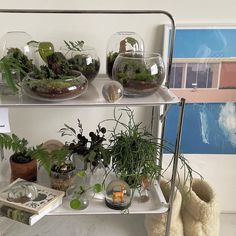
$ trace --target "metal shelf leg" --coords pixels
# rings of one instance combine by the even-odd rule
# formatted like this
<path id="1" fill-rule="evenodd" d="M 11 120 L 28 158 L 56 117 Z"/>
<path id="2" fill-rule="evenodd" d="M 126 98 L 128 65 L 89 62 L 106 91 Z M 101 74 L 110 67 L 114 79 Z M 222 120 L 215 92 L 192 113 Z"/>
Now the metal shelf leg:
<path id="1" fill-rule="evenodd" d="M 182 98 L 179 104 L 180 109 L 179 110 L 179 114 L 177 132 L 176 141 L 175 145 L 174 158 L 172 174 L 171 183 L 171 188 L 169 202 L 169 209 L 167 218 L 166 231 L 166 236 L 170 236 L 171 219 L 172 217 L 173 203 L 176 191 L 175 193 L 175 190 L 176 178 L 178 166 L 178 159 L 180 146 L 181 140 L 182 127 L 183 123 L 184 109 L 185 103 L 185 99 Z"/>

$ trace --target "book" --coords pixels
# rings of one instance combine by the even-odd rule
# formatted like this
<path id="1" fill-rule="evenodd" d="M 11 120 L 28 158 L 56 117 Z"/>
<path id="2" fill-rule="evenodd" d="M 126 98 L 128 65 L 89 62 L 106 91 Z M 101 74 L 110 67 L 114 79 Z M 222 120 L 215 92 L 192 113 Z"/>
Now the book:
<path id="1" fill-rule="evenodd" d="M 39 215 L 46 214 L 50 211 L 57 206 L 62 203 L 62 199 L 65 193 L 62 191 L 56 190 L 42 186 L 32 182 L 26 181 L 21 179 L 17 179 L 5 188 L 0 191 L 0 203 L 5 206 L 6 206 L 26 212 L 31 213 L 32 215 L 36 214 Z"/>
<path id="2" fill-rule="evenodd" d="M 47 208 L 47 209 L 40 214 L 36 214 L 30 213 L 26 211 L 21 210 L 11 207 L 3 205 L 0 208 L 0 215 L 19 222 L 26 224 L 31 226 L 37 222 L 46 215 L 46 214 L 55 209 L 62 204 L 62 197 L 61 199 L 49 205 L 51 206 Z"/>

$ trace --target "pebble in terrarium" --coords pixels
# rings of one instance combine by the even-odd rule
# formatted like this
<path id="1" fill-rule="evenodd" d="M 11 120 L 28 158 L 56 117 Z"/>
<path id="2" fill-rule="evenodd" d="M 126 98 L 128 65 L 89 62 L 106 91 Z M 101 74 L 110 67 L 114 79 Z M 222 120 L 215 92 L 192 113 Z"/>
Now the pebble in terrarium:
<path id="1" fill-rule="evenodd" d="M 106 189 L 106 193 L 105 202 L 108 207 L 115 210 L 123 210 L 128 208 L 131 204 L 132 194 L 131 190 L 129 186 L 125 181 L 118 179 L 116 180 L 114 180 L 109 183 Z"/>

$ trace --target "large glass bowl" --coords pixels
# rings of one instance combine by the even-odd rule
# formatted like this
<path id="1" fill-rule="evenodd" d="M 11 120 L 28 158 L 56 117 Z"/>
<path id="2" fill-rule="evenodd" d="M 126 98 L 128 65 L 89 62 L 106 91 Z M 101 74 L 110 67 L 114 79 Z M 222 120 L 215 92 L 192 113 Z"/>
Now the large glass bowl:
<path id="1" fill-rule="evenodd" d="M 80 51 L 76 50 L 70 50 L 64 47 L 61 47 L 60 50 L 65 56 L 69 63 L 72 70 L 76 70 L 81 72 L 86 78 L 90 83 L 97 75 L 99 71 L 100 67 L 100 60 L 95 49 L 95 48 L 85 45 L 84 45 L 82 49 Z"/>
<path id="2" fill-rule="evenodd" d="M 129 52 L 144 51 L 144 43 L 142 39 L 137 33 L 130 31 L 121 31 L 113 34 L 110 38 L 107 45 L 106 60 L 106 71 L 109 78 L 112 78 L 112 70 L 116 57 L 121 53 Z"/>
<path id="3" fill-rule="evenodd" d="M 22 86 L 24 93 L 34 99 L 42 101 L 57 102 L 73 99 L 78 97 L 84 93 L 87 89 L 88 85 L 88 82 L 86 78 L 79 72 L 76 73 L 80 73 L 76 76 L 63 76 L 62 78 L 58 79 L 36 79 L 32 78 L 29 74 L 26 78 L 23 79 Z"/>
<path id="4" fill-rule="evenodd" d="M 151 95 L 153 93 L 158 89 L 163 82 L 165 77 L 165 69 L 163 61 L 161 57 L 158 53 L 149 53 L 137 52 L 135 53 L 123 53 L 119 54 L 115 61 L 113 68 L 112 75 L 112 79 L 118 81 L 123 85 L 124 89 L 124 95 L 130 97 L 139 97 Z"/>

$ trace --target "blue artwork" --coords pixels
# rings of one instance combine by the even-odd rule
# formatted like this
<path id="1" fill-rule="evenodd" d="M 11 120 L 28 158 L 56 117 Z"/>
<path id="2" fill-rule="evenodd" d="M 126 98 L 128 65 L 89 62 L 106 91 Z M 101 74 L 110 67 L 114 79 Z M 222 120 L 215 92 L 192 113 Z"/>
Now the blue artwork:
<path id="1" fill-rule="evenodd" d="M 178 96 L 186 99 L 186 106 L 185 110 L 182 136 L 181 149 L 182 153 L 205 154 L 236 154 L 236 42 L 236 27 L 195 27 L 187 26 L 185 27 L 177 27 L 176 31 L 173 56 L 172 72 L 170 78 L 170 86 Z M 167 116 L 166 136 L 165 138 L 175 144 L 176 128 L 178 117 L 178 106 L 172 106 Z M 170 29 L 167 27 L 166 31 L 168 36 L 170 35 Z M 164 56 L 168 51 L 167 49 Z"/>
<path id="2" fill-rule="evenodd" d="M 219 28 L 215 29 L 177 29 L 176 32 L 174 52 L 174 58 L 215 58 L 222 57 L 220 58 L 235 57 L 236 55 L 236 29 L 228 29 Z"/>
<path id="3" fill-rule="evenodd" d="M 183 128 L 182 134 L 181 149 L 181 153 L 208 154 L 236 154 L 236 103 L 231 102 L 227 103 L 207 103 L 203 104 L 199 103 L 193 104 L 186 104 L 185 108 Z M 176 133 L 178 116 L 178 106 L 172 106 L 169 112 L 167 117 L 166 136 L 165 138 L 174 144 L 175 142 Z"/>

